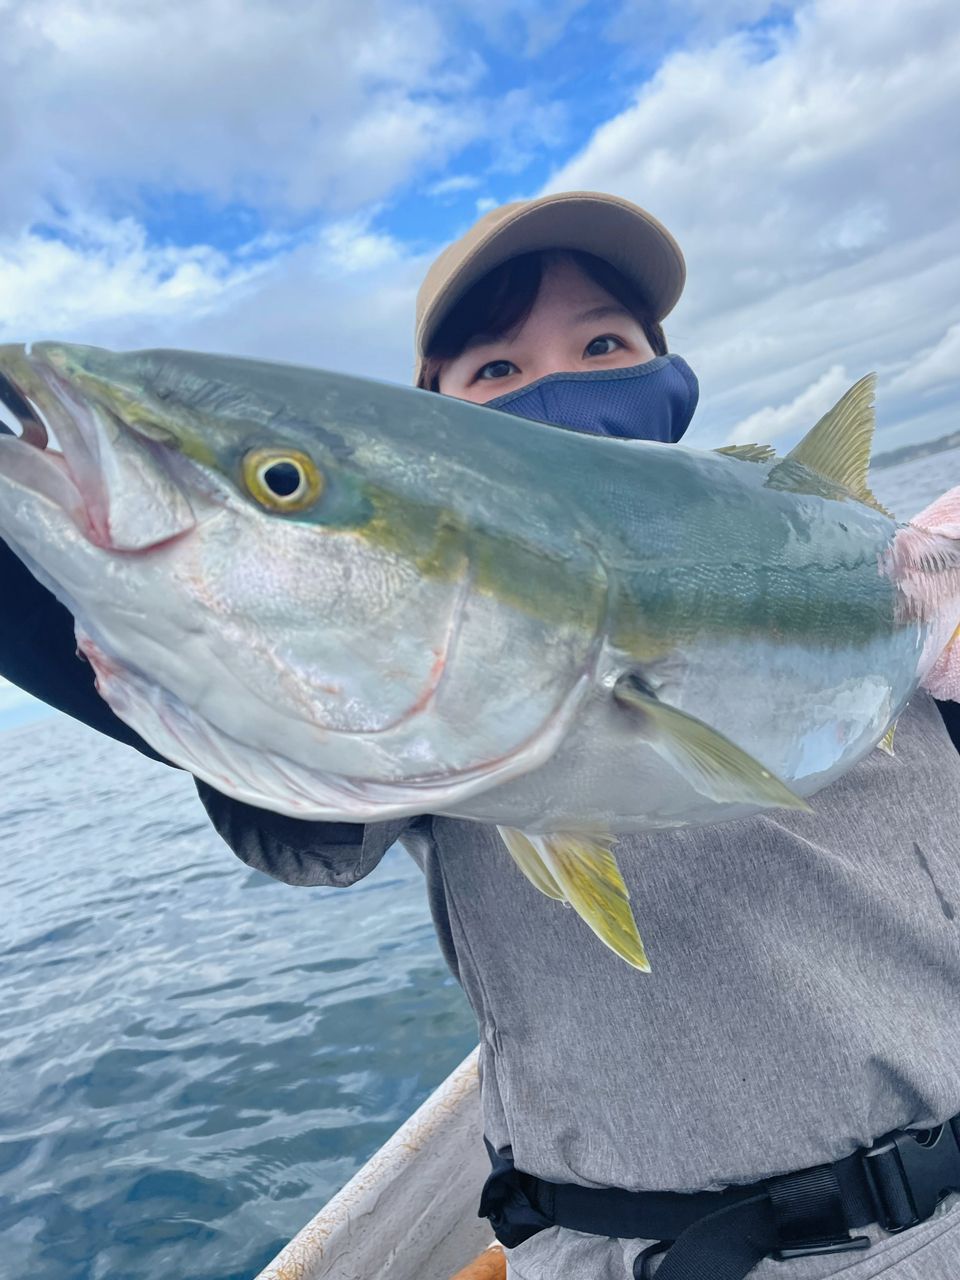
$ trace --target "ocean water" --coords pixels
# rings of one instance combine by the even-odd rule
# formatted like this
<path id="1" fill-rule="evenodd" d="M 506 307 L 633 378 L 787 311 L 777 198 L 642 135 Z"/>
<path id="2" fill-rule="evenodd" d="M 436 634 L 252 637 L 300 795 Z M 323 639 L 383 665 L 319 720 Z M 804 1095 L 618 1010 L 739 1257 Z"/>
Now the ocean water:
<path id="1" fill-rule="evenodd" d="M 68 720 L 0 693 L 0 1278 L 22 1280 L 250 1280 L 468 1052 L 476 1040 L 472 1014 L 438 954 L 418 869 L 397 847 L 366 880 L 346 891 L 287 887 L 243 866 L 212 831 L 188 778 Z M 960 478 L 960 449 L 873 474 L 877 495 L 904 520 Z"/>
<path id="2" fill-rule="evenodd" d="M 877 497 L 901 520 L 908 520 L 939 495 L 960 484 L 960 449 L 953 449 L 888 468 L 875 470 L 870 474 L 871 485 Z"/>
<path id="3" fill-rule="evenodd" d="M 213 833 L 188 778 L 57 714 L 0 735 L 0 839 L 0 1275 L 6 1280 L 246 1279 L 252 1277 L 385 1140 L 476 1043 L 472 1014 L 438 953 L 418 869 L 400 848 L 392 849 L 376 871 L 350 891 L 288 887 L 244 866 Z"/>

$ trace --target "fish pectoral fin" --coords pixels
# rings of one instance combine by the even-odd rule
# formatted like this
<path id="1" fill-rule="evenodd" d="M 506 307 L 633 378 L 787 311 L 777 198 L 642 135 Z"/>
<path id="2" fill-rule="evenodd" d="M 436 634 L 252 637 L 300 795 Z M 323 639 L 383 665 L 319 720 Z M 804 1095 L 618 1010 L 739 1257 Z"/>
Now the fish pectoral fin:
<path id="1" fill-rule="evenodd" d="M 717 802 L 746 803 L 763 807 L 781 807 L 810 811 L 810 806 L 761 763 L 719 732 L 694 717 L 658 701 L 641 681 L 628 674 L 620 678 L 614 688 L 614 697 L 623 706 L 636 713 L 640 729 L 653 749 L 676 768 L 697 792 Z"/>
<path id="2" fill-rule="evenodd" d="M 630 965 L 645 972 L 650 972 L 650 966 L 629 901 L 629 893 L 609 844 L 613 842 L 610 836 L 572 833 L 555 833 L 543 836 L 535 835 L 526 837 L 538 850 L 555 883 L 561 888 L 564 897 L 600 940 Z"/>
<path id="3" fill-rule="evenodd" d="M 897 721 L 895 719 L 884 735 L 877 744 L 877 748 L 892 757 L 894 756 L 893 744 Z"/>
<path id="4" fill-rule="evenodd" d="M 714 452 L 744 461 L 757 462 L 764 462 L 772 460 L 776 455 L 775 449 L 771 445 L 753 444 L 742 444 L 725 446 L 714 449 Z"/>
<path id="5" fill-rule="evenodd" d="M 519 868 L 536 889 L 547 896 L 561 902 L 566 901 L 565 895 L 551 875 L 533 841 L 521 831 L 510 827 L 498 826 L 498 831 L 509 853 Z"/>
<path id="6" fill-rule="evenodd" d="M 874 397 L 876 374 L 870 373 L 856 382 L 814 426 L 786 457 L 786 463 L 799 463 L 820 476 L 845 488 L 860 501 L 893 518 L 872 493 L 867 482 L 874 429 Z"/>

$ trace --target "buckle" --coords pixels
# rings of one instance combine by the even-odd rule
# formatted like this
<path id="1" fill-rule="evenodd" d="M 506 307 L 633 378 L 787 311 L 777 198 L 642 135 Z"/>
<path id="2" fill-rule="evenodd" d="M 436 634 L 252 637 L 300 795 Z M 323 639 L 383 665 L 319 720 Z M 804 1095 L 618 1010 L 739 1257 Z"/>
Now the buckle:
<path id="1" fill-rule="evenodd" d="M 861 1160 L 874 1200 L 879 1224 L 889 1233 L 897 1233 L 928 1219 L 942 1199 L 952 1192 L 960 1190 L 960 1145 L 954 1119 L 927 1130 L 893 1130 L 870 1148 L 861 1152 Z"/>
<path id="2" fill-rule="evenodd" d="M 652 1268 L 654 1257 L 667 1252 L 674 1242 L 670 1241 L 660 1241 L 647 1246 L 635 1259 L 633 1265 L 633 1274 L 634 1280 L 652 1280 L 655 1274 Z"/>
<path id="3" fill-rule="evenodd" d="M 848 1237 L 812 1242 L 808 1244 L 781 1248 L 773 1251 L 771 1255 L 775 1260 L 785 1260 L 812 1255 L 827 1254 L 866 1249 L 870 1246 L 870 1238 L 866 1236 Z"/>

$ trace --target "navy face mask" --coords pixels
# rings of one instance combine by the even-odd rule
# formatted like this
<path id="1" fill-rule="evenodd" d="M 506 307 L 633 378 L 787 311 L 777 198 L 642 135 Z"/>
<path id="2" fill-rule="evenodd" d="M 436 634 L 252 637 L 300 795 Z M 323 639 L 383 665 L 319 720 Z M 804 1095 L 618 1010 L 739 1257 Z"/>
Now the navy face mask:
<path id="1" fill-rule="evenodd" d="M 668 354 L 635 366 L 577 373 L 560 372 L 547 375 L 528 385 L 486 402 L 486 406 L 521 417 L 598 435 L 675 443 L 682 437 L 688 426 L 698 402 L 699 388 L 696 376 L 680 356 Z"/>

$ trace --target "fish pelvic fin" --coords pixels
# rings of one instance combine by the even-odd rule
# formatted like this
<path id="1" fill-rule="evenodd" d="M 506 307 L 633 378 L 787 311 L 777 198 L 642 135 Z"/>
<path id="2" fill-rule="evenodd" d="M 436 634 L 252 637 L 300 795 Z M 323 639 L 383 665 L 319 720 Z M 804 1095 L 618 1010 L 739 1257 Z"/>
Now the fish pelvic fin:
<path id="1" fill-rule="evenodd" d="M 799 463 L 823 478 L 846 489 L 860 501 L 888 516 L 894 518 L 880 503 L 869 488 L 868 475 L 875 424 L 874 407 L 876 373 L 869 373 L 856 382 L 814 426 L 786 457 L 785 462 Z"/>
<path id="2" fill-rule="evenodd" d="M 519 868 L 536 889 L 552 899 L 563 902 L 567 900 L 565 896 L 545 864 L 532 839 L 517 829 L 498 825 L 498 831 L 509 853 Z"/>
<path id="3" fill-rule="evenodd" d="M 497 827 L 507 848 L 528 879 L 547 896 L 569 903 L 601 941 L 631 966 L 648 973 L 651 968 L 629 901 L 630 896 L 610 847 L 614 840 L 606 834 L 556 833 L 545 835 L 530 835 L 511 828 Z"/>
<path id="4" fill-rule="evenodd" d="M 893 747 L 895 732 L 897 723 L 896 719 L 889 727 L 884 735 L 877 744 L 877 748 L 892 758 L 895 754 Z"/>
<path id="5" fill-rule="evenodd" d="M 697 792 L 719 803 L 746 803 L 762 808 L 783 807 L 811 812 L 810 806 L 765 766 L 719 732 L 692 716 L 658 701 L 638 676 L 628 673 L 617 681 L 612 695 L 623 706 L 636 714 L 638 729 L 656 752 L 673 765 Z"/>

